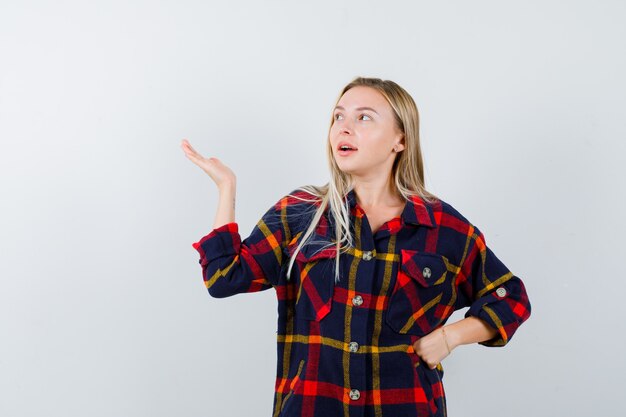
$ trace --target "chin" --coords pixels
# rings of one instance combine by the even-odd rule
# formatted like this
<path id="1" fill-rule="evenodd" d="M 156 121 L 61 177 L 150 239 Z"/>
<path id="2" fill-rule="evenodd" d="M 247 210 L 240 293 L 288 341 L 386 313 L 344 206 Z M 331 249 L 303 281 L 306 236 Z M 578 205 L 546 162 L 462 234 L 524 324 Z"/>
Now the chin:
<path id="1" fill-rule="evenodd" d="M 367 167 L 364 167 L 356 161 L 352 160 L 343 160 L 340 158 L 335 158 L 335 161 L 339 169 L 342 173 L 349 174 L 356 174 L 363 171 L 367 171 Z"/>
<path id="2" fill-rule="evenodd" d="M 362 170 L 356 167 L 348 166 L 343 166 L 339 165 L 339 168 L 342 173 L 352 175 L 359 175 L 359 174 Z"/>

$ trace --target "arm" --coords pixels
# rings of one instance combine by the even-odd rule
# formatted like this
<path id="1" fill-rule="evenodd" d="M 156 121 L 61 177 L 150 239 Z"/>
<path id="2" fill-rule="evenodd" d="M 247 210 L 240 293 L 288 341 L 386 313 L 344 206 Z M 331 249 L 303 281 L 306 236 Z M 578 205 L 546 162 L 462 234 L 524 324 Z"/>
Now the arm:
<path id="1" fill-rule="evenodd" d="M 213 227 L 215 229 L 228 223 L 235 222 L 235 216 L 236 184 L 229 182 L 219 186 L 219 196 L 218 205 Z"/>
<path id="2" fill-rule="evenodd" d="M 462 263 L 457 282 L 459 299 L 456 306 L 469 306 L 464 319 L 441 327 L 415 342 L 413 346 L 416 353 L 422 357 L 429 367 L 433 368 L 455 348 L 463 344 L 478 343 L 487 347 L 503 346 L 508 343 L 519 326 L 530 316 L 531 306 L 523 282 L 506 267 L 485 244 L 484 236 L 477 228 L 470 226 L 470 239 L 467 255 Z"/>
<path id="3" fill-rule="evenodd" d="M 201 168 L 204 172 L 208 174 L 215 183 L 219 191 L 219 196 L 218 207 L 213 228 L 213 230 L 225 224 L 235 222 L 235 205 L 236 183 L 236 177 L 233 171 L 216 157 L 206 158 L 196 151 L 186 139 L 182 139 L 181 147 L 188 159 Z"/>
<path id="4" fill-rule="evenodd" d="M 484 332 L 468 334 L 464 324 L 460 335 L 456 335 L 457 340 L 476 340 L 479 344 L 490 347 L 504 346 L 510 341 L 516 331 L 529 317 L 531 313 L 531 305 L 523 281 L 506 267 L 486 244 L 484 236 L 476 227 L 470 226 L 471 239 L 468 254 L 462 265 L 458 283 L 459 289 L 459 301 L 470 308 L 465 314 L 465 318 L 475 317 L 479 319 L 493 329 L 497 331 L 493 337 L 483 340 Z M 459 327 L 453 329 L 453 333 L 459 333 Z M 471 327 L 476 329 L 478 324 Z"/>
<path id="5" fill-rule="evenodd" d="M 466 317 L 466 318 L 445 326 L 445 331 L 448 343 L 451 350 L 461 345 L 485 341 L 494 338 L 499 332 L 481 319 L 474 317 Z"/>
<path id="6" fill-rule="evenodd" d="M 282 245 L 285 235 L 283 224 L 285 210 L 278 204 L 268 210 L 256 226 L 249 237 L 242 241 L 235 218 L 236 177 L 231 169 L 216 158 L 205 158 L 194 149 L 187 140 L 183 140 L 181 146 L 187 157 L 209 175 L 217 185 L 219 192 L 218 207 L 212 231 L 192 245 L 199 253 L 205 285 L 212 296 L 220 298 L 243 292 L 261 291 L 270 288 L 277 283 L 282 264 Z"/>
<path id="7" fill-rule="evenodd" d="M 220 225 L 192 245 L 200 255 L 199 262 L 202 266 L 202 273 L 206 288 L 211 296 L 218 298 L 228 297 L 239 293 L 261 291 L 277 286 L 282 271 L 284 255 L 283 249 L 286 241 L 290 234 L 286 219 L 287 209 L 287 198 L 283 198 L 270 208 L 257 223 L 249 236 L 242 241 L 238 225 L 235 221 L 219 224 L 232 219 L 228 217 L 233 211 L 232 199 L 226 198 L 231 194 L 222 194 L 215 225 Z"/>
<path id="8" fill-rule="evenodd" d="M 413 343 L 413 349 L 427 364 L 432 370 L 458 346 L 478 342 L 480 343 L 494 338 L 499 332 L 481 319 L 474 317 L 467 317 L 454 323 L 442 326 L 429 334 Z"/>

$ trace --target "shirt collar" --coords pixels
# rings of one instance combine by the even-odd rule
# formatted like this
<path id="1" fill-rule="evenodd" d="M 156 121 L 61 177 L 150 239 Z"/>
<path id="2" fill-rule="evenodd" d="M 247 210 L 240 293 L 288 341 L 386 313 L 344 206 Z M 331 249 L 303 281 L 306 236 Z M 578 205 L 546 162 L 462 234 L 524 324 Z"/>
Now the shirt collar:
<path id="1" fill-rule="evenodd" d="M 428 227 L 435 227 L 436 222 L 435 221 L 433 210 L 430 204 L 428 204 L 418 195 L 411 195 L 406 202 L 404 209 L 401 215 L 401 217 L 404 223 L 427 226 Z M 345 195 L 348 202 L 350 211 L 353 211 L 357 204 L 356 199 L 356 194 L 354 189 L 352 189 Z"/>

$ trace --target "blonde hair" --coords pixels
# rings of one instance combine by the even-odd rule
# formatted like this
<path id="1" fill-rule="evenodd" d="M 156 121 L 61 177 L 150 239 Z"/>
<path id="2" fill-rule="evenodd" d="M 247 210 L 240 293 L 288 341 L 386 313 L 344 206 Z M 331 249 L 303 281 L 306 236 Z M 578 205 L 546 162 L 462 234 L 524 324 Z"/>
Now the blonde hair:
<path id="1" fill-rule="evenodd" d="M 396 188 L 406 202 L 411 195 L 418 195 L 427 202 L 434 202 L 438 197 L 425 189 L 424 174 L 424 166 L 420 144 L 419 131 L 419 116 L 417 106 L 409 93 L 393 81 L 376 78 L 356 77 L 342 89 L 336 100 L 335 106 L 346 91 L 357 86 L 365 86 L 375 89 L 383 95 L 393 110 L 396 126 L 404 135 L 405 149 L 398 153 L 392 167 L 392 176 Z M 288 196 L 304 201 L 320 203 L 310 223 L 291 257 L 287 271 L 287 279 L 289 280 L 292 267 L 297 254 L 314 232 L 325 210 L 329 207 L 335 228 L 336 238 L 329 246 L 335 245 L 337 252 L 335 264 L 335 282 L 339 282 L 339 255 L 355 244 L 350 229 L 350 212 L 345 195 L 355 187 L 351 176 L 342 172 L 335 161 L 330 140 L 330 131 L 334 122 L 333 105 L 327 143 L 327 159 L 330 171 L 330 181 L 322 186 L 307 185 L 296 188 L 314 196 L 314 199 L 304 199 L 293 194 Z"/>

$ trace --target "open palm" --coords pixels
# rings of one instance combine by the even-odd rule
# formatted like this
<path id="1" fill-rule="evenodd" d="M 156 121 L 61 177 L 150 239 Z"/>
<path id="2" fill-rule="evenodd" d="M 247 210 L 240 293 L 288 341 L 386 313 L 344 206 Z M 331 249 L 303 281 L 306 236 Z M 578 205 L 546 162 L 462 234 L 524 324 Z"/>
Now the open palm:
<path id="1" fill-rule="evenodd" d="M 210 176 L 219 188 L 236 183 L 236 177 L 234 173 L 231 169 L 216 158 L 205 158 L 193 148 L 189 142 L 184 138 L 181 143 L 181 147 L 189 159 L 198 166 Z"/>

